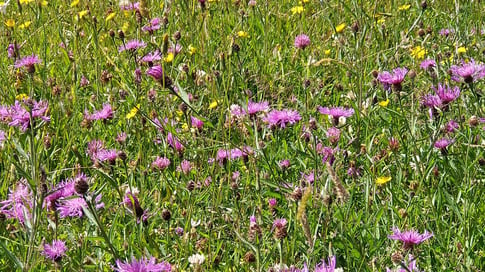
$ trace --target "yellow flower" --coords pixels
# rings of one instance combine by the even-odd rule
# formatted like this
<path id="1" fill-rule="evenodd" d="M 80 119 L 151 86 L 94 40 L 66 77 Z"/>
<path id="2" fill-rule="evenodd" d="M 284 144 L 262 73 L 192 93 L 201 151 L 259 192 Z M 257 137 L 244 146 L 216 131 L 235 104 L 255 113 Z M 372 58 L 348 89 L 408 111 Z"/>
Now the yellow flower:
<path id="1" fill-rule="evenodd" d="M 377 20 L 377 24 L 381 24 L 385 23 L 385 18 L 380 18 L 382 19 Z"/>
<path id="2" fill-rule="evenodd" d="M 161 10 L 162 8 L 163 10 L 164 4 L 164 2 L 161 2 L 159 6 Z"/>
<path id="3" fill-rule="evenodd" d="M 419 60 L 420 59 L 424 59 L 425 54 L 427 53 L 426 49 L 425 49 L 420 46 L 417 46 L 412 49 L 411 50 L 411 56 L 415 59 Z"/>
<path id="4" fill-rule="evenodd" d="M 75 0 L 71 2 L 70 7 L 74 7 L 78 5 L 80 1 L 81 0 Z"/>
<path id="5" fill-rule="evenodd" d="M 309 0 L 301 0 L 297 3 L 301 4 L 305 3 L 309 3 L 311 1 Z"/>
<path id="6" fill-rule="evenodd" d="M 328 56 L 331 54 L 331 49 L 328 49 L 324 51 L 324 53 L 327 57 Z"/>
<path id="7" fill-rule="evenodd" d="M 343 32 L 346 26 L 346 23 L 342 23 L 335 27 L 337 33 L 339 33 Z"/>
<path id="8" fill-rule="evenodd" d="M 184 114 L 184 112 L 180 110 L 178 110 L 175 112 L 178 117 L 182 117 Z"/>
<path id="9" fill-rule="evenodd" d="M 457 49 L 457 53 L 460 54 L 466 53 L 467 51 L 466 47 L 462 47 L 464 46 L 460 47 Z"/>
<path id="10" fill-rule="evenodd" d="M 15 21 L 12 19 L 7 19 L 5 23 L 6 26 L 9 27 L 13 28 L 15 25 Z"/>
<path id="11" fill-rule="evenodd" d="M 29 27 L 31 25 L 31 21 L 27 21 L 22 24 L 18 26 L 20 27 L 17 28 L 22 29 Z"/>
<path id="12" fill-rule="evenodd" d="M 384 176 L 382 177 L 378 177 L 375 182 L 376 182 L 377 185 L 382 185 L 392 180 L 393 179 L 389 176 Z"/>
<path id="13" fill-rule="evenodd" d="M 238 31 L 237 33 L 238 37 L 244 38 L 248 38 L 249 36 L 248 32 L 242 31 Z"/>
<path id="14" fill-rule="evenodd" d="M 172 53 L 168 53 L 166 57 L 165 56 L 164 61 L 168 63 L 172 62 L 174 58 L 174 54 Z"/>
<path id="15" fill-rule="evenodd" d="M 218 106 L 218 102 L 219 101 L 215 100 L 214 101 L 210 103 L 209 108 L 209 109 L 213 109 L 217 107 Z"/>
<path id="16" fill-rule="evenodd" d="M 301 14 L 304 10 L 303 6 L 296 6 L 290 9 L 290 10 L 294 16 L 296 14 Z"/>
<path id="17" fill-rule="evenodd" d="M 48 2 L 44 0 L 41 2 L 41 6 L 47 6 L 48 4 Z"/>
<path id="18" fill-rule="evenodd" d="M 126 116 L 126 119 L 130 119 L 134 117 L 137 113 L 140 107 L 140 104 L 137 104 L 135 108 L 134 106 Z"/>
<path id="19" fill-rule="evenodd" d="M 386 101 L 380 101 L 378 104 L 383 107 L 387 107 L 390 101 L 389 100 L 389 99 L 384 100 Z"/>
<path id="20" fill-rule="evenodd" d="M 82 18 L 89 13 L 89 11 L 88 10 L 84 10 L 82 12 L 81 10 L 78 14 L 80 20 Z"/>
<path id="21" fill-rule="evenodd" d="M 115 12 L 111 12 L 106 18 L 105 20 L 106 22 L 112 19 L 116 16 L 116 13 Z"/>
<path id="22" fill-rule="evenodd" d="M 125 22 L 122 27 L 122 31 L 125 32 L 125 35 L 127 31 L 130 26 L 129 22 Z"/>
<path id="23" fill-rule="evenodd" d="M 22 4 L 27 4 L 32 2 L 35 0 L 20 0 L 19 3 Z"/>
<path id="24" fill-rule="evenodd" d="M 183 123 L 182 126 L 182 130 L 184 131 L 188 131 L 189 128 L 187 123 Z"/>
<path id="25" fill-rule="evenodd" d="M 405 4 L 398 7 L 399 12 L 400 11 L 404 11 L 408 10 L 411 6 L 410 4 Z"/>
<path id="26" fill-rule="evenodd" d="M 30 98 L 28 96 L 28 95 L 25 94 L 25 93 L 21 93 L 15 96 L 16 100 L 22 100 Z"/>
<path id="27" fill-rule="evenodd" d="M 189 45 L 188 48 L 189 54 L 192 55 L 196 53 L 197 49 L 191 45 Z"/>

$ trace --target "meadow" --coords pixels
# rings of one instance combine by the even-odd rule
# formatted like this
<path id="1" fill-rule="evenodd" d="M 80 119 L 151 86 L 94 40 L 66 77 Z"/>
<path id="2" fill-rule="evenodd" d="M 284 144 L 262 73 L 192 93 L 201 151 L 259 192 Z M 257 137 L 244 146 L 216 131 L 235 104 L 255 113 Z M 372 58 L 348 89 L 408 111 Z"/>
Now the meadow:
<path id="1" fill-rule="evenodd" d="M 0 271 L 259 271 L 318 272 L 341 271 L 485 271 L 485 83 L 485 26 L 482 1 L 248 0 L 114 0 L 108 1 L 2 0 L 0 10 Z"/>

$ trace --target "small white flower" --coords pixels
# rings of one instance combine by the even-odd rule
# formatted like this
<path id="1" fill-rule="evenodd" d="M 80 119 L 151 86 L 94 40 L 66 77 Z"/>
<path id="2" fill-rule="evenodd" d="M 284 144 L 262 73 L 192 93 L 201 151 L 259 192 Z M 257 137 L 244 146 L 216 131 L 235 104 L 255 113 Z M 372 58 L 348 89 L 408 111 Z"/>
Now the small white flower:
<path id="1" fill-rule="evenodd" d="M 205 256 L 201 254 L 194 254 L 188 258 L 189 263 L 193 266 L 195 265 L 199 265 L 203 264 L 205 260 Z"/>

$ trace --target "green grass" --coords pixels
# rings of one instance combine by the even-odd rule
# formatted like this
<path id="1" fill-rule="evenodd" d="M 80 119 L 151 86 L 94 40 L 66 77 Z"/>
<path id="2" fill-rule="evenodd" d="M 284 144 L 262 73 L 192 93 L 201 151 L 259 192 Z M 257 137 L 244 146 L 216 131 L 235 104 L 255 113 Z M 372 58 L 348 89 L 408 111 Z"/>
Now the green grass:
<path id="1" fill-rule="evenodd" d="M 50 120 L 23 131 L 0 120 L 0 128 L 8 137 L 0 146 L 0 200 L 6 199 L 19 180 L 26 179 L 37 207 L 27 211 L 35 216 L 24 225 L 15 219 L 0 218 L 0 271 L 20 270 L 111 271 L 117 261 L 151 256 L 170 263 L 175 271 L 192 271 L 188 258 L 197 253 L 205 255 L 202 271 L 265 271 L 277 264 L 313 267 L 323 259 L 335 255 L 338 266 L 347 271 L 379 271 L 398 266 L 391 261 L 391 255 L 416 256 L 419 269 L 426 271 L 481 271 L 485 269 L 485 206 L 484 125 L 483 80 L 470 84 L 451 81 L 449 66 L 473 59 L 483 63 L 485 27 L 480 3 L 473 1 L 430 1 L 424 10 L 419 1 L 307 1 L 301 14 L 292 14 L 292 8 L 301 5 L 296 1 L 260 1 L 252 8 L 244 1 L 208 1 L 204 10 L 197 1 L 146 1 L 148 15 L 122 11 L 116 1 L 81 1 L 76 6 L 66 1 L 52 0 L 45 5 L 36 0 L 22 4 L 12 1 L 0 17 L 1 29 L 0 105 L 10 106 L 23 94 L 37 101 L 48 100 Z M 89 176 L 89 196 L 102 194 L 103 210 L 85 208 L 83 217 L 59 218 L 59 212 L 41 208 L 54 185 L 81 172 Z M 271 109 L 291 109 L 299 111 L 302 120 L 283 129 L 270 129 L 263 121 L 264 112 L 254 118 L 231 119 L 230 108 L 233 103 L 245 107 L 249 101 L 268 101 Z M 420 101 L 438 82 L 461 87 L 460 97 L 431 119 Z M 163 52 L 160 64 L 179 90 L 179 99 L 145 73 L 148 67 L 134 61 L 157 49 Z M 342 134 L 337 145 L 332 145 L 325 134 L 332 121 L 317 111 L 318 106 L 342 106 L 354 109 L 356 113 L 338 126 Z M 407 253 L 401 242 L 388 239 L 393 227 L 433 232 L 434 236 Z M 103 140 L 106 148 L 125 152 L 127 158 L 113 163 L 94 163 L 86 153 L 90 140 Z M 410 68 L 400 92 L 386 92 L 372 74 L 398 67 Z M 7 44 L 18 43 L 20 57 L 35 54 L 42 60 L 33 73 L 14 68 L 15 59 L 7 57 Z M 340 199 L 335 181 L 315 146 L 338 146 L 332 168 L 349 195 Z M 247 160 L 207 163 L 219 150 L 250 146 L 254 151 Z M 122 203 L 126 188 L 137 188 L 140 205 L 149 214 L 146 223 L 140 223 L 128 205 Z M 41 255 L 44 244 L 57 238 L 66 241 L 67 253 L 57 264 Z M 445 156 L 432 145 L 445 134 L 442 129 L 451 118 L 459 123 L 459 130 L 446 136 L 455 140 Z M 295 200 L 286 184 L 301 185 L 303 175 L 315 171 L 315 180 L 302 201 Z M 83 123 L 84 112 L 98 110 L 107 102 L 115 109 L 113 119 Z M 435 78 L 419 67 L 421 61 L 410 54 L 418 45 L 426 50 L 424 58 L 436 59 Z M 275 218 L 287 218 L 287 237 L 277 240 L 271 227 Z M 124 42 L 134 39 L 142 40 L 148 45 L 134 53 L 117 51 Z M 172 150 L 166 140 L 168 131 L 175 135 L 186 147 L 182 155 Z M 162 18 L 161 28 L 150 35 L 140 29 L 153 17 Z M 150 168 L 156 156 L 170 158 L 171 165 L 161 172 Z M 254 214 L 263 233 L 257 240 L 250 240 L 250 218 Z M 304 50 L 293 47 L 298 34 L 308 34 L 312 43 Z M 163 60 L 175 42 L 183 47 L 170 63 Z M 190 161 L 193 169 L 187 175 L 176 169 L 184 159 Z M 191 115 L 205 122 L 202 131 L 191 128 Z M 154 118 L 172 120 L 160 132 Z M 291 167 L 283 171 L 277 162 L 289 158 Z M 385 185 L 376 185 L 377 177 L 392 177 Z M 142 82 L 136 83 L 134 69 L 141 68 Z M 120 144 L 115 137 L 125 131 L 128 140 Z M 361 174 L 351 177 L 346 172 L 353 165 Z M 253 253 L 258 261 L 251 263 L 244 259 L 247 253 Z M 400 143 L 396 150 L 388 145 L 392 136 Z M 267 203 L 272 197 L 278 200 L 273 212 Z M 438 34 L 441 29 L 455 30 L 448 37 Z M 135 106 L 140 108 L 133 118 L 125 117 Z M 163 209 L 171 212 L 170 221 L 162 218 Z M 238 181 L 231 180 L 234 171 L 241 172 Z M 16 20 L 13 28 L 6 25 L 8 18 Z M 87 87 L 80 84 L 83 76 L 89 80 Z M 246 31 L 249 37 L 238 37 L 238 31 Z M 185 232 L 180 236 L 175 233 L 177 226 Z M 340 32 L 335 28 L 343 23 L 347 26 Z M 178 31 L 182 37 L 177 42 L 173 35 Z M 458 47 L 466 47 L 466 52 L 458 54 Z M 207 187 L 203 182 L 210 177 L 212 182 Z M 79 19 L 79 11 L 90 11 Z M 22 29 L 20 25 L 28 21 L 30 25 Z M 387 107 L 378 104 L 389 99 Z M 109 12 L 117 14 L 107 21 Z M 478 116 L 477 125 L 469 121 Z M 118 35 L 122 28 L 125 40 Z"/>

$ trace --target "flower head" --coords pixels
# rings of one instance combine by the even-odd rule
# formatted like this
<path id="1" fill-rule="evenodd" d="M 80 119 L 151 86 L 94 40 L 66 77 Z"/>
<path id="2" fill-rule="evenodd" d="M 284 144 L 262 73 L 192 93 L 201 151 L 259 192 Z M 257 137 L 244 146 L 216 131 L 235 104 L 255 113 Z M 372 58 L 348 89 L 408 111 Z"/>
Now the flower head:
<path id="1" fill-rule="evenodd" d="M 426 231 L 422 234 L 418 233 L 417 231 L 411 230 L 402 232 L 397 228 L 393 228 L 393 234 L 388 236 L 388 238 L 394 240 L 398 240 L 404 243 L 404 248 L 407 249 L 413 248 L 414 246 L 419 244 L 425 241 L 433 236 L 433 234 Z"/>
<path id="2" fill-rule="evenodd" d="M 151 19 L 149 23 L 143 27 L 142 26 L 142 31 L 152 33 L 157 30 L 160 29 L 160 18 L 154 17 L 156 18 Z"/>
<path id="3" fill-rule="evenodd" d="M 35 70 L 34 65 L 37 64 L 41 63 L 41 59 L 39 59 L 37 55 L 33 54 L 30 56 L 26 56 L 16 61 L 14 65 L 15 68 L 20 68 L 24 67 L 30 72 L 34 72 Z"/>
<path id="4" fill-rule="evenodd" d="M 435 67 L 436 67 L 436 61 L 432 59 L 425 59 L 427 60 L 423 60 L 420 65 L 420 68 L 424 70 L 430 70 Z"/>
<path id="5" fill-rule="evenodd" d="M 84 114 L 85 115 L 85 119 L 92 121 L 95 120 L 105 120 L 112 119 L 113 117 L 113 110 L 111 105 L 109 104 L 103 104 L 103 106 L 101 110 L 93 112 L 93 114 L 89 114 L 88 110 L 87 112 L 86 110 Z"/>
<path id="6" fill-rule="evenodd" d="M 442 150 L 446 148 L 454 142 L 455 141 L 445 138 L 441 138 L 434 143 L 434 147 L 438 149 Z"/>
<path id="7" fill-rule="evenodd" d="M 385 71 L 378 74 L 377 78 L 381 83 L 383 86 L 385 90 L 390 90 L 391 86 L 397 90 L 398 91 L 400 91 L 402 87 L 401 85 L 404 80 L 404 79 L 408 72 L 408 68 L 396 68 L 391 72 Z"/>
<path id="8" fill-rule="evenodd" d="M 445 105 L 457 99 L 457 98 L 460 94 L 460 90 L 459 87 L 455 86 L 456 87 L 452 88 L 446 85 L 438 84 L 438 86 L 433 88 L 435 92 L 441 100 Z"/>
<path id="9" fill-rule="evenodd" d="M 149 68 L 146 72 L 146 74 L 152 77 L 156 80 L 158 81 L 162 81 L 163 79 L 164 73 L 163 69 L 160 65 L 156 65 Z"/>
<path id="10" fill-rule="evenodd" d="M 458 82 L 459 82 L 462 78 L 465 83 L 471 83 L 485 77 L 485 65 L 476 63 L 472 58 L 469 62 L 464 62 L 464 60 L 460 66 L 456 65 L 451 66 L 450 69 L 452 75 L 451 79 Z"/>
<path id="11" fill-rule="evenodd" d="M 250 115 L 254 115 L 258 113 L 259 112 L 267 111 L 269 109 L 269 105 L 268 102 L 265 101 L 261 102 L 254 102 L 250 100 L 249 99 L 247 109 L 247 113 Z"/>
<path id="12" fill-rule="evenodd" d="M 337 270 L 335 269 L 336 263 L 336 258 L 336 256 L 329 257 L 327 265 L 324 260 L 319 264 L 316 265 L 314 271 L 317 272 L 333 272 Z"/>
<path id="13" fill-rule="evenodd" d="M 17 184 L 13 190 L 9 188 L 9 192 L 7 200 L 1 201 L 0 204 L 0 214 L 4 214 L 8 218 L 13 218 L 17 219 L 20 223 L 24 223 L 26 219 L 31 218 L 31 213 L 30 211 L 33 204 L 32 193 L 28 186 L 26 185 L 27 181 L 22 178 Z"/>
<path id="14" fill-rule="evenodd" d="M 146 43 L 135 39 L 136 40 L 132 40 L 128 41 L 123 45 L 119 47 L 118 51 L 121 52 L 128 50 L 129 51 L 133 52 L 141 48 L 145 48 L 146 47 Z"/>
<path id="15" fill-rule="evenodd" d="M 120 260 L 116 260 L 117 267 L 113 270 L 120 272 L 167 272 L 172 271 L 171 265 L 167 262 L 164 261 L 158 264 L 153 256 L 149 259 L 142 257 L 139 261 L 133 257 L 132 258 L 131 262 L 123 262 Z"/>
<path id="16" fill-rule="evenodd" d="M 155 61 L 157 61 L 161 60 L 161 55 L 160 51 L 156 50 L 156 51 L 148 53 L 148 54 L 144 56 L 139 60 L 142 62 L 148 63 L 149 66 L 152 66 Z"/>
<path id="17" fill-rule="evenodd" d="M 301 117 L 299 113 L 295 110 L 292 110 L 284 109 L 282 110 L 273 110 L 266 115 L 263 119 L 268 124 L 270 128 L 275 127 L 285 128 L 288 124 L 294 124 L 300 121 Z"/>
<path id="18" fill-rule="evenodd" d="M 301 35 L 296 36 L 294 43 L 295 48 L 304 49 L 308 46 L 309 46 L 311 42 L 309 37 L 308 36 L 304 34 L 299 34 Z"/>
<path id="19" fill-rule="evenodd" d="M 67 248 L 64 241 L 60 240 L 53 240 L 51 244 L 44 244 L 44 248 L 42 252 L 42 256 L 43 255 L 47 258 L 57 262 L 58 261 L 60 261 L 63 256 L 66 256 L 65 252 L 67 251 Z"/>
<path id="20" fill-rule="evenodd" d="M 153 169 L 162 170 L 166 169 L 170 164 L 170 160 L 169 159 L 165 157 L 161 157 L 157 156 L 155 160 L 152 162 L 151 166 Z"/>

